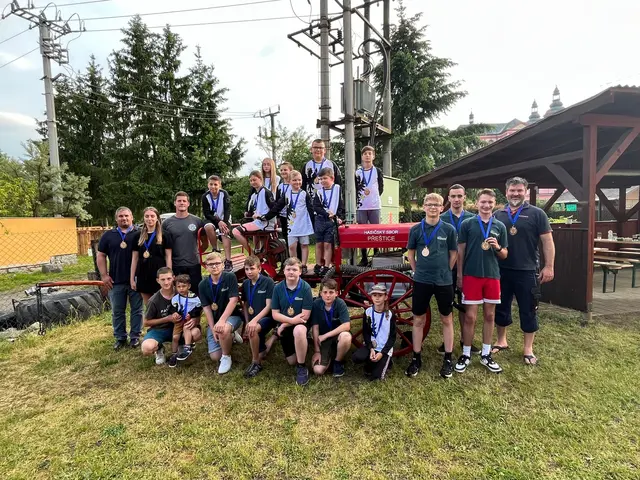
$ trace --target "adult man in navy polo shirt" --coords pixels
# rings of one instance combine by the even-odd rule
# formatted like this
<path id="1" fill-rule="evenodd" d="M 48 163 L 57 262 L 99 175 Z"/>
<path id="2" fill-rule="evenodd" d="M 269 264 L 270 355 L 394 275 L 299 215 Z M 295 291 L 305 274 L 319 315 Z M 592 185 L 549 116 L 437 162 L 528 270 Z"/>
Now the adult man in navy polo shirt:
<path id="1" fill-rule="evenodd" d="M 130 288 L 130 277 L 135 230 L 132 213 L 128 207 L 120 207 L 116 212 L 115 218 L 117 227 L 104 233 L 100 239 L 97 256 L 97 264 L 101 278 L 109 292 L 112 309 L 112 322 L 116 341 L 113 349 L 118 350 L 126 345 L 127 341 L 126 320 L 126 306 L 128 297 L 130 305 L 130 347 L 135 348 L 140 345 L 140 337 L 142 326 L 142 314 L 143 302 L 140 293 Z M 107 257 L 110 261 L 107 271 Z"/>
<path id="2" fill-rule="evenodd" d="M 508 348 L 506 328 L 512 323 L 511 306 L 514 294 L 518 303 L 521 329 L 524 333 L 523 359 L 526 364 L 535 365 L 538 361 L 533 352 L 534 333 L 538 330 L 537 299 L 539 284 L 551 281 L 554 277 L 554 266 L 555 248 L 548 218 L 543 210 L 524 201 L 529 183 L 525 178 L 513 177 L 506 181 L 506 195 L 508 202 L 506 208 L 495 213 L 495 217 L 506 225 L 509 236 L 509 254 L 506 259 L 500 260 L 501 284 L 501 303 L 497 306 L 495 322 L 497 326 L 498 338 L 492 350 L 494 354 Z M 545 264 L 538 275 L 540 264 L 538 247 L 541 241 Z"/>

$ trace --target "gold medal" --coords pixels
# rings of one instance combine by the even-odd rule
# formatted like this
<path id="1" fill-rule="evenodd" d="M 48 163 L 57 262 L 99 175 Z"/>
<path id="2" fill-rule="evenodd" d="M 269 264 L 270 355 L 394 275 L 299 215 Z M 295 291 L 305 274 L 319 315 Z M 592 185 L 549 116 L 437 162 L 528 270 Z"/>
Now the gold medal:
<path id="1" fill-rule="evenodd" d="M 291 306 L 287 309 L 287 313 L 289 316 L 293 316 L 295 312 L 293 306 Z"/>
<path id="2" fill-rule="evenodd" d="M 296 213 L 297 212 L 293 211 L 291 216 L 294 220 L 296 217 Z"/>
<path id="3" fill-rule="evenodd" d="M 123 240 L 120 244 L 120 248 L 125 249 L 127 248 L 127 243 L 124 241 Z"/>
<path id="4" fill-rule="evenodd" d="M 486 240 L 482 242 L 481 247 L 485 251 L 490 249 L 490 244 Z"/>
<path id="5" fill-rule="evenodd" d="M 365 196 L 368 196 L 370 194 L 370 190 L 367 188 L 365 188 L 364 191 Z"/>
<path id="6" fill-rule="evenodd" d="M 147 250 L 143 253 L 143 257 L 145 258 L 149 258 L 150 256 L 150 254 L 148 250 Z"/>
<path id="7" fill-rule="evenodd" d="M 211 308 L 214 312 L 218 310 L 219 306 L 218 308 L 217 302 L 216 304 L 215 302 L 211 304 Z"/>
<path id="8" fill-rule="evenodd" d="M 248 312 L 251 316 L 252 315 L 254 314 L 254 310 L 252 306 L 249 306 L 248 308 Z"/>
<path id="9" fill-rule="evenodd" d="M 319 177 L 317 177 L 314 179 L 314 183 L 317 184 L 319 183 Z"/>
<path id="10" fill-rule="evenodd" d="M 429 254 L 430 253 L 428 248 L 429 247 L 425 246 L 422 251 L 422 255 L 425 257 L 427 257 Z"/>
<path id="11" fill-rule="evenodd" d="M 374 339 L 372 339 L 371 342 L 373 348 L 375 349 L 377 346 L 377 341 Z"/>
<path id="12" fill-rule="evenodd" d="M 510 235 L 516 235 L 518 231 L 516 227 L 514 226 L 512 226 L 509 231 Z"/>

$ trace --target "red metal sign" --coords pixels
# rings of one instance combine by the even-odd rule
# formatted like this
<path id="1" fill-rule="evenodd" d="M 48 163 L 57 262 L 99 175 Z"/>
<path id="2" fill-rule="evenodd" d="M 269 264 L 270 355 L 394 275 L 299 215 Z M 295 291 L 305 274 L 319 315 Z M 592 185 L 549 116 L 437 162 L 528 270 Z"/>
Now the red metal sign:
<path id="1" fill-rule="evenodd" d="M 339 229 L 340 247 L 349 249 L 354 248 L 406 248 L 408 241 L 410 228 L 416 223 L 402 223 L 400 224 L 361 224 L 341 226 Z"/>

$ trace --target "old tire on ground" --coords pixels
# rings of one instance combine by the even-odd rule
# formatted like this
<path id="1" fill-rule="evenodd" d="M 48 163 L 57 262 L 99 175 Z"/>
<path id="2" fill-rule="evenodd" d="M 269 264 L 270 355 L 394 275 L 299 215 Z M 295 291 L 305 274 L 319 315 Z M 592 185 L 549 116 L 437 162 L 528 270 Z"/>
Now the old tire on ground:
<path id="1" fill-rule="evenodd" d="M 24 328 L 35 322 L 41 321 L 48 325 L 51 324 L 59 324 L 71 319 L 86 319 L 93 315 L 100 314 L 104 309 L 104 300 L 98 290 L 84 290 L 80 291 L 66 292 L 42 296 L 42 319 L 38 318 L 37 298 L 31 298 L 17 303 L 15 309 L 17 328 Z"/>
<path id="2" fill-rule="evenodd" d="M 11 328 L 17 328 L 17 323 L 16 316 L 15 312 L 11 311 L 12 312 L 4 312 L 0 313 L 0 331 L 2 331 Z"/>

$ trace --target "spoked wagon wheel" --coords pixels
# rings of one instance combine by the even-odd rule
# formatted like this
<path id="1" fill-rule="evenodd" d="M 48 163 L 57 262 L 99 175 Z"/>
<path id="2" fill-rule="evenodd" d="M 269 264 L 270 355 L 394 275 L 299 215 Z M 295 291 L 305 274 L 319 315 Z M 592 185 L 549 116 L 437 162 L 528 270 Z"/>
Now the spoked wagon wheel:
<path id="1" fill-rule="evenodd" d="M 362 320 L 364 316 L 364 309 L 373 304 L 368 291 L 374 283 L 381 283 L 385 284 L 389 293 L 389 308 L 395 314 L 397 325 L 397 343 L 394 347 L 393 356 L 402 356 L 411 352 L 413 348 L 411 331 L 413 327 L 413 320 L 410 301 L 413 293 L 413 280 L 403 273 L 392 270 L 377 269 L 358 274 L 349 281 L 342 291 L 341 296 L 349 308 L 358 309 L 357 313 L 353 311 L 350 317 L 352 322 Z M 353 344 L 359 348 L 363 345 L 362 328 L 360 327 L 353 336 Z M 423 340 L 427 336 L 431 323 L 431 312 L 428 308 L 423 333 Z"/>

